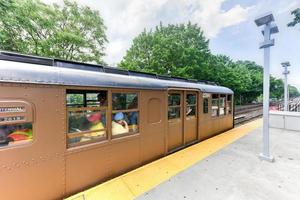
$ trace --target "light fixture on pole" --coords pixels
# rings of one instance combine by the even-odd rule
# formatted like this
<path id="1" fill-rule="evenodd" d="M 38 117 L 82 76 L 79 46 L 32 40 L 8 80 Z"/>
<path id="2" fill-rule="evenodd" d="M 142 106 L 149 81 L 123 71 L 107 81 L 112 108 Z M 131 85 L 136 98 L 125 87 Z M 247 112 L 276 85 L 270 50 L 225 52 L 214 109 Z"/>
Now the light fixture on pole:
<path id="1" fill-rule="evenodd" d="M 278 28 L 274 22 L 274 17 L 272 13 L 268 13 L 254 20 L 257 26 L 264 26 L 262 33 L 264 37 L 264 41 L 260 44 L 260 49 L 264 49 L 264 66 L 263 99 L 263 150 L 259 157 L 263 160 L 266 160 L 272 162 L 274 161 L 274 156 L 273 158 L 270 154 L 269 147 L 269 103 L 270 81 L 270 72 L 269 74 L 270 68 L 270 47 L 275 45 L 275 40 L 270 38 L 271 34 L 274 34 L 279 32 Z"/>
<path id="2" fill-rule="evenodd" d="M 290 64 L 289 62 L 285 62 L 281 63 L 282 67 L 284 67 L 284 69 L 283 73 L 285 77 L 284 86 L 284 111 L 289 111 L 288 105 L 289 99 L 288 94 L 288 90 L 287 75 L 290 73 L 287 68 L 291 65 Z"/>

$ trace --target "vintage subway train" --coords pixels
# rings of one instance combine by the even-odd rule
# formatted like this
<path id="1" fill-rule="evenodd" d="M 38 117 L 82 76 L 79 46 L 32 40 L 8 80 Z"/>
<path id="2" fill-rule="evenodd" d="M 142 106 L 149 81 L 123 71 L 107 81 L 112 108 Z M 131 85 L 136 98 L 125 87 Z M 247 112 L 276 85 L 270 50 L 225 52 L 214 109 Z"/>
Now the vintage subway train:
<path id="1" fill-rule="evenodd" d="M 233 91 L 225 87 L 212 84 L 179 78 L 125 70 L 114 68 L 68 61 L 30 56 L 7 52 L 0 52 L 0 177 L 1 199 L 60 199 L 90 187 L 180 149 L 206 139 L 233 127 Z"/>

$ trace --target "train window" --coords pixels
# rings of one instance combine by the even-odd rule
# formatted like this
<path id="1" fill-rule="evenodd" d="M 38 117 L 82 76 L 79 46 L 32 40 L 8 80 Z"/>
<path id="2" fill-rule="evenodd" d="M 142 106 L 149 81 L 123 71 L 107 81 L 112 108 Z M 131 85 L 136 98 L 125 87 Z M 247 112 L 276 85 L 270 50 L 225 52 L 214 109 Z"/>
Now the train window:
<path id="1" fill-rule="evenodd" d="M 232 112 L 232 95 L 227 95 L 226 108 L 226 114 L 231 114 Z"/>
<path id="2" fill-rule="evenodd" d="M 33 111 L 31 106 L 29 103 L 21 101 L 0 101 L 0 147 L 7 147 L 12 146 L 18 144 L 23 144 L 32 141 L 33 137 L 33 126 L 32 122 L 33 118 Z"/>
<path id="3" fill-rule="evenodd" d="M 197 98 L 196 94 L 187 94 L 186 101 L 186 116 L 195 116 L 196 114 L 197 102 Z"/>
<path id="4" fill-rule="evenodd" d="M 219 95 L 217 94 L 213 94 L 212 97 L 212 117 L 217 117 L 219 114 Z"/>
<path id="5" fill-rule="evenodd" d="M 67 106 L 70 107 L 80 107 L 84 106 L 84 95 L 82 94 L 67 94 Z"/>
<path id="6" fill-rule="evenodd" d="M 107 124 L 106 120 L 107 112 L 107 91 L 103 91 L 67 90 L 67 104 L 68 126 L 68 131 L 67 135 L 68 147 L 71 147 L 83 144 L 100 141 L 107 138 L 106 130 Z"/>
<path id="7" fill-rule="evenodd" d="M 203 113 L 206 114 L 209 112 L 209 102 L 210 94 L 206 93 L 203 93 Z"/>
<path id="8" fill-rule="evenodd" d="M 225 107 L 226 95 L 222 94 L 220 95 L 219 104 L 219 115 L 221 116 L 225 115 Z"/>
<path id="9" fill-rule="evenodd" d="M 181 99 L 181 95 L 179 94 L 175 94 L 175 93 L 173 94 L 169 94 L 168 97 L 168 105 L 171 106 L 180 106 Z"/>
<path id="10" fill-rule="evenodd" d="M 122 110 L 133 109 L 137 109 L 138 107 L 138 102 L 137 93 L 113 93 L 112 96 L 112 104 L 113 110 Z"/>
<path id="11" fill-rule="evenodd" d="M 174 94 L 169 94 L 168 97 L 168 119 L 175 119 L 180 118 L 181 102 L 181 95 L 176 93 L 172 93 Z"/>
<path id="12" fill-rule="evenodd" d="M 138 93 L 112 93 L 112 109 L 113 107 L 112 116 L 112 136 L 114 137 L 118 137 L 124 135 L 137 133 L 139 129 L 139 116 Z"/>
<path id="13" fill-rule="evenodd" d="M 22 143 L 31 141 L 33 137 L 32 130 L 32 123 L 24 123 L 20 124 L 2 125 L 0 127 L 0 148 L 4 146 L 16 144 L 20 144 Z M 0 122 L 1 120 L 3 118 L 0 118 Z"/>
<path id="14" fill-rule="evenodd" d="M 84 91 L 68 90 L 67 93 L 67 106 L 70 107 L 92 107 L 107 106 L 107 91 Z"/>
<path id="15" fill-rule="evenodd" d="M 87 93 L 86 96 L 86 103 L 88 107 L 92 107 L 107 106 L 107 91 L 103 91 L 99 93 Z"/>

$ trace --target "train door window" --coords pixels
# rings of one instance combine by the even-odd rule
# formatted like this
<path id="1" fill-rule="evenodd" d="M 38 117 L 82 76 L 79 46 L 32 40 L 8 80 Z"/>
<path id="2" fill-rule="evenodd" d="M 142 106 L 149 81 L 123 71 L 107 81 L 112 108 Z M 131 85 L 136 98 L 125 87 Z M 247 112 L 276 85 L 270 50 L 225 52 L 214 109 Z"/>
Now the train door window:
<path id="1" fill-rule="evenodd" d="M 78 90 L 67 90 L 66 100 L 67 104 L 68 129 L 67 138 L 68 147 L 71 147 L 103 140 L 107 138 L 107 129 L 106 131 L 107 124 L 106 120 L 107 116 L 107 91 L 100 91 Z"/>
<path id="2" fill-rule="evenodd" d="M 196 116 L 197 102 L 197 95 L 195 94 L 187 94 L 186 99 L 186 116 L 189 117 Z"/>
<path id="3" fill-rule="evenodd" d="M 0 101 L 0 148 L 13 146 L 15 145 L 27 143 L 32 141 L 33 137 L 33 110 L 31 104 L 23 101 Z"/>
<path id="4" fill-rule="evenodd" d="M 112 136 L 114 137 L 118 137 L 130 134 L 134 134 L 138 133 L 139 129 L 139 110 L 138 97 L 138 93 L 128 92 L 130 93 L 112 93 Z"/>
<path id="5" fill-rule="evenodd" d="M 181 95 L 176 93 L 172 93 L 168 95 L 168 117 L 169 121 L 171 119 L 176 119 L 180 118 L 181 102 Z"/>
<path id="6" fill-rule="evenodd" d="M 209 102 L 210 94 L 206 93 L 203 93 L 203 113 L 205 114 L 209 113 Z"/>
<path id="7" fill-rule="evenodd" d="M 219 104 L 219 115 L 221 116 L 225 115 L 225 109 L 226 95 L 222 94 L 220 95 Z"/>
<path id="8" fill-rule="evenodd" d="M 212 117 L 217 117 L 219 114 L 219 95 L 217 94 L 212 94 Z"/>
<path id="9" fill-rule="evenodd" d="M 226 108 L 226 114 L 231 114 L 232 112 L 232 95 L 227 95 Z"/>

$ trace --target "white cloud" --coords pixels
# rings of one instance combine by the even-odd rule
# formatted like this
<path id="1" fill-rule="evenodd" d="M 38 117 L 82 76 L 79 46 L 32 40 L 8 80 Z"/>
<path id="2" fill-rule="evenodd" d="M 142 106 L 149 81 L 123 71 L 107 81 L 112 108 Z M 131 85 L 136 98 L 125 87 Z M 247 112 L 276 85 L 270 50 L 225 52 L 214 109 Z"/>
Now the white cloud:
<path id="1" fill-rule="evenodd" d="M 149 29 L 155 27 L 161 20 L 164 24 L 171 23 L 183 23 L 189 21 L 199 24 L 208 38 L 216 37 L 222 28 L 234 25 L 246 20 L 251 7 L 242 8 L 239 4 L 226 11 L 222 9 L 222 5 L 226 0 L 176 0 L 178 1 L 170 0 L 133 0 L 124 2 L 124 0 L 112 1 L 106 7 L 112 12 L 103 12 L 100 4 L 96 7 L 103 13 L 103 16 L 108 28 L 108 34 L 110 42 L 114 43 L 115 39 L 124 45 L 122 48 L 118 48 L 118 52 L 114 47 L 114 45 L 109 44 L 107 47 L 107 52 L 106 61 L 109 63 L 119 62 L 122 58 L 129 47 L 133 38 L 139 34 L 144 28 Z M 122 6 L 118 6 L 120 2 Z M 109 48 L 114 48 L 113 51 Z"/>
<path id="2" fill-rule="evenodd" d="M 217 35 L 223 28 L 235 25 L 247 20 L 248 14 L 251 8 L 249 7 L 244 8 L 240 5 L 236 5 L 228 10 L 222 10 L 222 4 L 227 0 L 113 0 L 109 1 L 105 0 L 77 0 L 77 2 L 83 5 L 87 5 L 94 9 L 99 10 L 107 27 L 107 32 L 109 43 L 106 48 L 106 55 L 105 59 L 108 64 L 114 64 L 120 61 L 130 46 L 133 38 L 139 34 L 144 28 L 148 29 L 153 28 L 161 21 L 165 24 L 172 23 L 183 23 L 189 21 L 199 24 L 208 38 L 216 37 Z M 62 2 L 58 0 L 43 0 L 46 2 Z"/>
<path id="3" fill-rule="evenodd" d="M 119 39 L 117 39 L 109 42 L 106 48 L 106 53 L 107 57 L 109 54 L 109 59 L 112 61 L 109 64 L 114 67 L 115 66 L 117 66 L 119 59 L 120 52 L 126 52 L 127 49 L 129 45 L 130 45 L 128 41 L 123 40 Z"/>
<path id="4" fill-rule="evenodd" d="M 244 8 L 239 5 L 234 6 L 234 7 L 229 10 L 225 11 L 221 9 L 222 3 L 224 3 L 224 0 L 218 0 L 214 1 L 204 0 L 206 1 L 201 1 L 201 5 L 202 9 L 196 10 L 193 14 L 193 21 L 195 22 L 199 22 L 199 24 L 204 30 L 204 31 L 209 38 L 212 38 L 216 36 L 222 28 L 223 28 L 238 24 L 246 20 L 247 20 L 249 12 L 251 9 L 251 7 Z"/>
<path id="5" fill-rule="evenodd" d="M 300 1 L 298 0 L 294 0 L 288 3 L 286 2 L 281 4 L 283 5 L 279 6 L 282 7 L 278 10 L 278 14 L 282 14 L 288 12 L 290 12 L 299 7 L 300 7 Z"/>

